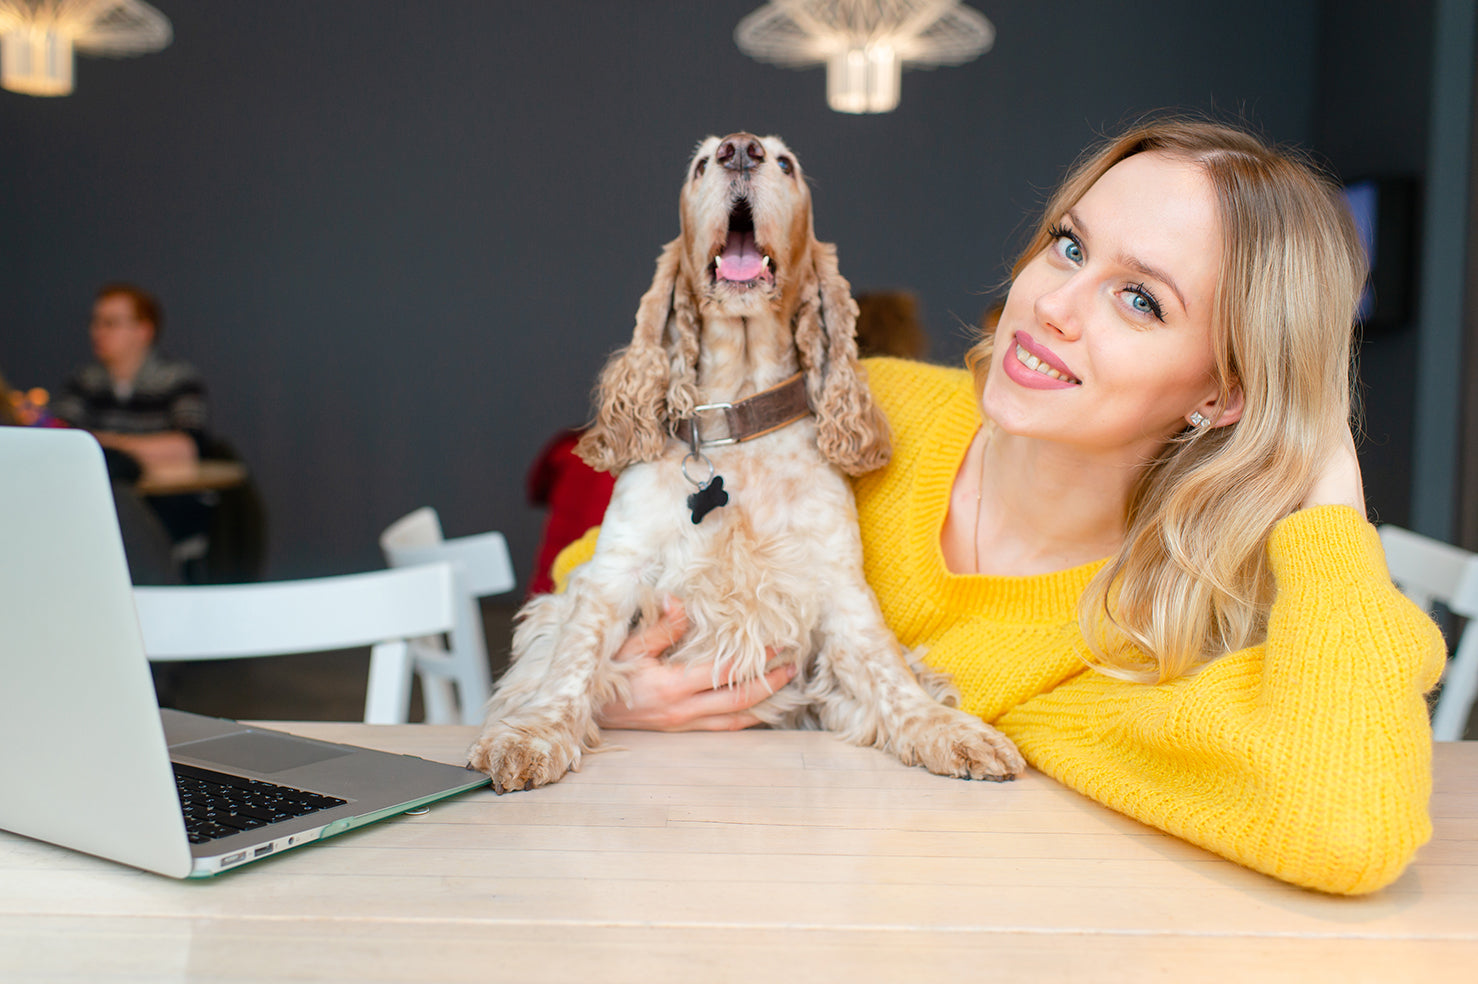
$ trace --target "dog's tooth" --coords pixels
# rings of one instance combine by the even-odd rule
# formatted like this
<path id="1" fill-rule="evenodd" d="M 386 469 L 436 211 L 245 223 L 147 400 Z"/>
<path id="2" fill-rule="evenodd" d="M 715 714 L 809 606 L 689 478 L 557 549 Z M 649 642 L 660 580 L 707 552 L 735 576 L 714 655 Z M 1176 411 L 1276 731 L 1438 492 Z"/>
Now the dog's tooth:
<path id="1" fill-rule="evenodd" d="M 762 266 L 767 269 L 770 267 L 771 261 L 767 255 L 762 258 Z"/>
<path id="2" fill-rule="evenodd" d="M 714 262 L 714 268 L 717 273 L 720 269 L 721 271 L 722 261 L 722 255 L 720 255 L 715 257 Z"/>

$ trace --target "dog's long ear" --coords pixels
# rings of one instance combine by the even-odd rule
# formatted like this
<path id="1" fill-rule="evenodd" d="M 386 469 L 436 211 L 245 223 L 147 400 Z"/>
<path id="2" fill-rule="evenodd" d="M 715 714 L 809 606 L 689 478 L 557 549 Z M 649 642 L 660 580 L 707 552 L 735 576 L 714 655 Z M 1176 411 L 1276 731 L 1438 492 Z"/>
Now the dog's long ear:
<path id="1" fill-rule="evenodd" d="M 692 346 L 683 345 L 679 322 L 685 317 L 691 324 L 693 305 L 685 286 L 680 283 L 681 238 L 668 244 L 658 259 L 654 281 L 640 301 L 632 342 L 612 355 L 601 372 L 595 395 L 595 418 L 576 445 L 576 453 L 595 470 L 618 473 L 630 464 L 656 459 L 662 453 L 668 438 L 668 420 L 674 395 L 681 401 L 684 389 L 679 379 L 693 375 L 685 366 L 696 364 L 696 332 L 689 324 Z M 689 380 L 686 391 L 688 409 L 696 402 Z M 681 353 L 689 346 L 695 351 L 685 360 Z"/>
<path id="2" fill-rule="evenodd" d="M 805 286 L 805 296 L 797 312 L 796 343 L 806 375 L 808 394 L 817 418 L 819 449 L 828 460 L 847 474 L 862 475 L 887 463 L 891 454 L 891 436 L 886 419 L 874 402 L 858 359 L 855 331 L 857 308 L 848 282 L 839 272 L 834 245 L 812 241 L 811 247 L 815 281 Z"/>

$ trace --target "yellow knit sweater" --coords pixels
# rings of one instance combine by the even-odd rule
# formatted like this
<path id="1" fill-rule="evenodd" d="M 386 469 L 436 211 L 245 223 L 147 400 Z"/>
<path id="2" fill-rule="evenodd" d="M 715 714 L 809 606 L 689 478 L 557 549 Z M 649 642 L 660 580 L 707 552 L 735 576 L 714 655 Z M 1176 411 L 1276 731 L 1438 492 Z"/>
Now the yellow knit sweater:
<path id="1" fill-rule="evenodd" d="M 940 536 L 953 479 L 981 418 L 968 372 L 882 358 L 867 361 L 871 388 L 894 429 L 893 462 L 855 482 L 867 577 L 895 634 L 907 647 L 928 646 L 926 662 L 953 675 L 967 709 L 1009 734 L 1033 767 L 1123 813 L 1279 879 L 1324 891 L 1355 894 L 1372 891 L 1394 881 L 1429 836 L 1430 734 L 1424 693 L 1437 683 L 1446 656 L 1442 638 L 1430 619 L 1403 598 L 1390 583 L 1375 530 L 1348 506 L 1302 509 L 1276 526 L 1267 549 L 1278 588 L 1266 643 L 1220 658 L 1195 674 L 1159 686 L 1126 682 L 1086 669 L 1076 603 L 1102 562 L 1045 575 L 1012 577 L 950 574 L 942 559 Z M 589 535 L 560 557 L 561 574 L 590 555 L 595 538 Z"/>

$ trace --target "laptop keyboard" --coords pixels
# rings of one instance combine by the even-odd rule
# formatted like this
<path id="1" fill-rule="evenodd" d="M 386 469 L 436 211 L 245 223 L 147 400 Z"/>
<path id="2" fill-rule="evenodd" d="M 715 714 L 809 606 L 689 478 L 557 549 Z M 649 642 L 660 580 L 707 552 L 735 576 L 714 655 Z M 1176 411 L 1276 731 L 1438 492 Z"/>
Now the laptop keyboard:
<path id="1" fill-rule="evenodd" d="M 172 762 L 190 843 L 201 843 L 264 826 L 270 823 L 302 816 L 343 804 L 345 800 L 261 781 L 242 778 Z"/>

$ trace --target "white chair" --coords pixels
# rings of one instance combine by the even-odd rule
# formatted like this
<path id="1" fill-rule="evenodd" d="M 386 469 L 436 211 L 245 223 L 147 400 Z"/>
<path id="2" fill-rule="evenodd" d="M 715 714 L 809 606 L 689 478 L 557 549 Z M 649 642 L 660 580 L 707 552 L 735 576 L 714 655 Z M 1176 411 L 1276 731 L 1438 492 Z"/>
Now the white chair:
<path id="1" fill-rule="evenodd" d="M 455 624 L 455 584 L 449 564 L 302 580 L 233 585 L 172 587 L 137 587 L 133 590 L 147 657 L 154 662 L 239 658 L 315 652 L 372 646 L 364 719 L 367 723 L 405 723 L 408 718 L 412 666 L 409 639 L 451 631 Z"/>
<path id="2" fill-rule="evenodd" d="M 1468 619 L 1455 652 L 1446 669 L 1443 688 L 1433 716 L 1433 736 L 1437 741 L 1461 740 L 1466 721 L 1478 696 L 1478 554 L 1390 525 L 1382 525 L 1379 530 L 1392 580 L 1416 604 L 1429 611 L 1435 602 L 1441 602 L 1454 614 Z"/>
<path id="3" fill-rule="evenodd" d="M 504 535 L 492 532 L 444 540 L 437 510 L 423 506 L 392 524 L 381 534 L 380 545 L 391 568 L 444 561 L 452 566 L 455 584 L 455 625 L 444 643 L 440 637 L 413 640 L 411 649 L 414 666 L 420 676 L 428 723 L 481 724 L 483 708 L 492 693 L 485 633 L 478 598 L 513 591 L 516 581 Z"/>

